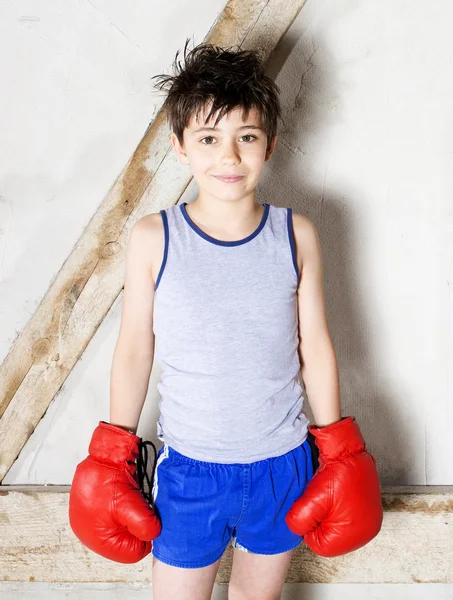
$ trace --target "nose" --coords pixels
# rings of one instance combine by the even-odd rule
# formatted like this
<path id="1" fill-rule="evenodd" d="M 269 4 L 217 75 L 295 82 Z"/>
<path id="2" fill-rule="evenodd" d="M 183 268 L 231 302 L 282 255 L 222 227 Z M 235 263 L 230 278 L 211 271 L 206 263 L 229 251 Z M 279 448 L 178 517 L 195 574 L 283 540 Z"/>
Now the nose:
<path id="1" fill-rule="evenodd" d="M 222 148 L 221 156 L 221 160 L 222 164 L 227 165 L 232 165 L 240 163 L 240 157 L 238 149 L 234 142 L 225 142 Z"/>

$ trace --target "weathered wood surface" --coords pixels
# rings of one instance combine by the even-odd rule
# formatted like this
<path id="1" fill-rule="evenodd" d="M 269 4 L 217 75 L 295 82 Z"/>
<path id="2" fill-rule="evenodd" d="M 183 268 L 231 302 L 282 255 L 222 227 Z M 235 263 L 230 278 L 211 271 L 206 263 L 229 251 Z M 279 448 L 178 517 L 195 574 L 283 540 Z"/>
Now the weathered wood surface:
<path id="1" fill-rule="evenodd" d="M 177 203 L 192 178 L 189 170 L 178 161 L 171 147 L 164 110 L 160 110 L 145 134 L 132 157 L 81 235 L 32 317 L 14 344 L 0 368 L 0 483 L 9 470 L 101 323 L 123 287 L 123 269 L 124 253 L 131 227 L 141 217 Z M 222 46 L 237 45 L 245 49 L 259 47 L 266 61 L 307 0 L 230 0 L 204 40 Z"/>
<path id="2" fill-rule="evenodd" d="M 380 534 L 365 547 L 345 556 L 326 559 L 315 555 L 302 543 L 294 554 L 286 582 L 294 583 L 453 583 L 453 486 L 383 487 L 384 522 Z M 69 486 L 1 486 L 0 491 L 0 569 L 2 581 L 95 582 L 152 582 L 152 555 L 135 565 L 121 565 L 102 558 L 83 547 L 70 528 L 67 515 L 68 508 Z M 222 558 L 215 583 L 228 583 L 230 575 L 233 555 L 233 548 L 229 545 Z"/>

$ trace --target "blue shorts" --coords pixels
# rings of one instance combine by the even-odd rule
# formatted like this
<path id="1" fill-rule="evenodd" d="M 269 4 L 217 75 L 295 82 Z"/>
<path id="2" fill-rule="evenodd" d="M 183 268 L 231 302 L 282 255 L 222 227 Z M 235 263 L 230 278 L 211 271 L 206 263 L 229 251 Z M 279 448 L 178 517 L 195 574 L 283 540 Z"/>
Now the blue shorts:
<path id="1" fill-rule="evenodd" d="M 220 559 L 233 536 L 232 546 L 247 552 L 270 555 L 284 552 L 296 548 L 304 538 L 293 533 L 285 523 L 285 517 L 295 500 L 300 497 L 314 474 L 315 464 L 308 437 L 302 444 L 282 455 L 249 463 L 235 463 L 229 464 L 201 461 L 187 457 L 166 444 L 158 451 L 152 491 L 155 510 L 162 523 L 161 533 L 153 542 L 152 552 L 155 558 L 170 565 L 185 568 L 200 568 L 211 564 Z"/>

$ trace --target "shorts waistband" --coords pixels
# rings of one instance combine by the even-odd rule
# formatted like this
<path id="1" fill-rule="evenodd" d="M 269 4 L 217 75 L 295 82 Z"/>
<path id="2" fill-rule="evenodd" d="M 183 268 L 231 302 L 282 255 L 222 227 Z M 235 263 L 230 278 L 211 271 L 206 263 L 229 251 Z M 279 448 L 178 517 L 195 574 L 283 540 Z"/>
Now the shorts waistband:
<path id="1" fill-rule="evenodd" d="M 181 453 L 167 443 L 164 444 L 164 452 L 169 458 L 173 458 L 180 462 L 192 464 L 207 467 L 211 466 L 228 467 L 248 467 L 252 465 L 257 465 L 265 463 L 295 451 L 299 447 L 308 442 L 305 440 L 293 449 L 280 455 L 270 457 L 249 463 L 221 463 L 213 461 L 208 461 L 192 458 Z"/>
<path id="2" fill-rule="evenodd" d="M 180 462 L 195 464 L 201 466 L 209 466 L 219 464 L 219 463 L 201 460 L 190 457 L 179 452 L 171 446 L 165 444 L 166 453 L 168 457 L 176 459 Z"/>

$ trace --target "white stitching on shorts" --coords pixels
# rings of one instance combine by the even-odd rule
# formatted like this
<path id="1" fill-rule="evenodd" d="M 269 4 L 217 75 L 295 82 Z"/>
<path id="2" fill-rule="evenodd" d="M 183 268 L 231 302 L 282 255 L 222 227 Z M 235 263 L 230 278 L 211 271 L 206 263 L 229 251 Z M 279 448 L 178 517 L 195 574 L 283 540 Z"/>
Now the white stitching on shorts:
<path id="1" fill-rule="evenodd" d="M 234 537 L 232 541 L 232 544 L 233 548 L 236 548 L 245 552 L 250 552 L 249 550 L 244 547 L 238 542 L 236 537 Z"/>
<path id="2" fill-rule="evenodd" d="M 156 463 L 155 469 L 153 486 L 152 491 L 153 502 L 155 502 L 158 492 L 158 466 L 162 463 L 163 459 L 168 457 L 168 445 L 164 443 L 164 448 L 162 453 Z"/>

